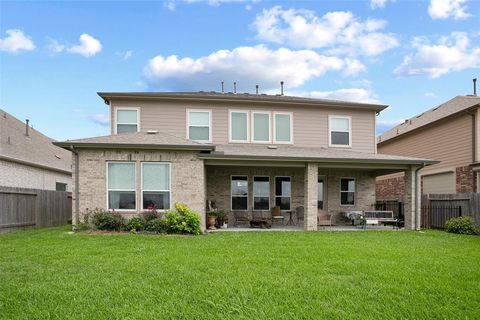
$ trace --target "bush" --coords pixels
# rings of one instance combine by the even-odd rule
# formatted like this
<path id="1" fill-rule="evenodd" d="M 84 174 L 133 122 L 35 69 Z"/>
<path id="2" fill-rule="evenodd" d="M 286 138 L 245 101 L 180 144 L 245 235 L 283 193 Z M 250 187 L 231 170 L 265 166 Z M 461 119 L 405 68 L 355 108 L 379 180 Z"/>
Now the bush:
<path id="1" fill-rule="evenodd" d="M 448 220 L 445 225 L 445 229 L 447 232 L 461 234 L 470 234 L 468 235 L 480 234 L 479 229 L 475 224 L 473 218 L 468 216 L 464 216 L 460 217 L 454 218 Z"/>
<path id="2" fill-rule="evenodd" d="M 165 217 L 166 215 L 167 232 L 175 234 L 188 234 L 197 235 L 201 234 L 200 221 L 199 216 L 196 212 L 192 211 L 185 205 L 180 203 L 175 203 L 175 209 L 167 211 Z"/>
<path id="3" fill-rule="evenodd" d="M 168 229 L 166 221 L 166 220 L 161 219 L 157 218 L 156 219 L 152 219 L 147 222 L 146 223 L 144 229 L 144 230 L 148 232 L 159 233 L 167 233 Z"/>
<path id="4" fill-rule="evenodd" d="M 154 219 L 161 219 L 162 217 L 161 213 L 158 212 L 154 209 L 151 210 L 143 211 L 140 215 L 142 219 L 146 222 L 147 222 Z"/>
<path id="5" fill-rule="evenodd" d="M 126 230 L 129 231 L 135 230 L 136 231 L 140 231 L 144 229 L 145 225 L 145 220 L 139 217 L 133 217 L 127 222 L 126 226 Z"/>
<path id="6" fill-rule="evenodd" d="M 92 224 L 99 230 L 122 231 L 125 227 L 125 219 L 119 214 L 115 212 L 97 211 L 92 215 L 91 220 Z"/>

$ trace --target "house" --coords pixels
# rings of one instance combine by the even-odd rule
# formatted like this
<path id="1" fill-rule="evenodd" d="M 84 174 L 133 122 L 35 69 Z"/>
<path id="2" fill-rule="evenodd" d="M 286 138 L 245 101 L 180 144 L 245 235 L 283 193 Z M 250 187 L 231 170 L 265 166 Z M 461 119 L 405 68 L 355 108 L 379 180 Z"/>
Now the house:
<path id="1" fill-rule="evenodd" d="M 458 96 L 444 103 L 407 120 L 378 137 L 377 149 L 379 154 L 432 158 L 440 161 L 440 163 L 426 167 L 420 171 L 422 179 L 422 194 L 446 194 L 479 192 L 480 148 L 479 130 L 480 118 L 479 110 L 480 106 L 480 97 L 474 96 Z M 391 174 L 377 178 L 377 198 L 382 199 L 402 199 L 404 195 L 404 173 Z"/>
<path id="2" fill-rule="evenodd" d="M 375 201 L 375 180 L 377 176 L 404 171 L 407 181 L 406 227 L 413 228 L 419 227 L 419 218 L 416 209 L 416 169 L 435 162 L 430 160 L 377 154 L 375 131 L 376 115 L 388 106 L 277 95 L 206 92 L 119 92 L 99 92 L 100 96 L 108 106 L 111 119 L 111 135 L 54 143 L 74 152 L 74 222 L 81 220 L 84 213 L 97 207 L 132 215 L 151 208 L 162 210 L 170 208 L 174 202 L 183 202 L 201 214 L 202 227 L 205 228 L 206 203 L 211 202 L 228 213 L 229 225 L 236 222 L 239 215 L 268 215 L 273 207 L 279 207 L 290 222 L 299 223 L 307 230 L 317 230 L 318 216 L 330 215 L 336 224 L 346 223 L 344 212 L 373 209 Z M 303 206 L 303 221 L 295 216 Z"/>
<path id="3" fill-rule="evenodd" d="M 34 129 L 27 123 L 22 122 L 5 111 L 0 109 L 0 186 L 48 190 L 67 191 L 71 191 L 72 183 L 72 172 L 71 167 L 72 157 L 71 152 L 52 144 L 53 140 Z"/>

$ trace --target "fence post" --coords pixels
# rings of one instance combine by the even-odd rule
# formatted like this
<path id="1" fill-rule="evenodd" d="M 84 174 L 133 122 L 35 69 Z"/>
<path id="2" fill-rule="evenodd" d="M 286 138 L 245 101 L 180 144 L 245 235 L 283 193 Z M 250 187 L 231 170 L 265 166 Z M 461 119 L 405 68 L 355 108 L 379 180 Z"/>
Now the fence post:
<path id="1" fill-rule="evenodd" d="M 459 206 L 459 217 L 463 216 L 462 215 L 462 206 Z"/>

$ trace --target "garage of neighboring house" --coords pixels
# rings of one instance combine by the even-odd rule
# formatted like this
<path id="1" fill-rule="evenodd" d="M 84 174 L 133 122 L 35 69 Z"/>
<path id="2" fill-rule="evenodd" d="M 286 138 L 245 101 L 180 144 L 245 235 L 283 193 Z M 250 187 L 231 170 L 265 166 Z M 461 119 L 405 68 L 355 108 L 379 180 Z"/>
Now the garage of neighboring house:
<path id="1" fill-rule="evenodd" d="M 456 189 L 455 174 L 452 170 L 448 172 L 446 172 L 431 174 L 423 175 L 423 194 L 449 194 L 456 193 Z"/>

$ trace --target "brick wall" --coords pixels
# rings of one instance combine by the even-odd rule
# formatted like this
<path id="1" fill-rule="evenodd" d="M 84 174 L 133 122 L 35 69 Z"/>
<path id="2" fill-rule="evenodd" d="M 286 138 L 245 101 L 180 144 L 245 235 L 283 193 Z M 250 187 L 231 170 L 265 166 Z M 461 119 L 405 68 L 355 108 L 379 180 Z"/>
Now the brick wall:
<path id="1" fill-rule="evenodd" d="M 136 161 L 137 213 L 143 211 L 140 207 L 141 193 L 140 163 L 143 161 L 162 161 L 171 162 L 171 202 L 172 206 L 176 202 L 182 202 L 188 205 L 192 209 L 200 213 L 202 226 L 205 226 L 205 174 L 203 160 L 198 159 L 196 152 L 190 151 L 141 151 L 119 150 L 93 150 L 79 149 L 79 203 L 80 219 L 83 220 L 83 214 L 90 210 L 97 208 L 106 209 L 106 161 Z M 74 193 L 74 202 L 77 200 Z M 75 212 L 75 202 L 73 206 Z"/>
<path id="2" fill-rule="evenodd" d="M 376 182 L 376 198 L 380 200 L 399 200 L 403 199 L 404 194 L 405 190 L 405 181 L 403 176 L 398 177 L 394 177 L 386 179 L 378 179 Z"/>
<path id="3" fill-rule="evenodd" d="M 473 171 L 472 167 L 468 166 L 464 166 L 462 167 L 457 167 L 456 170 L 456 192 L 459 193 L 471 193 L 476 192 L 476 175 Z"/>

